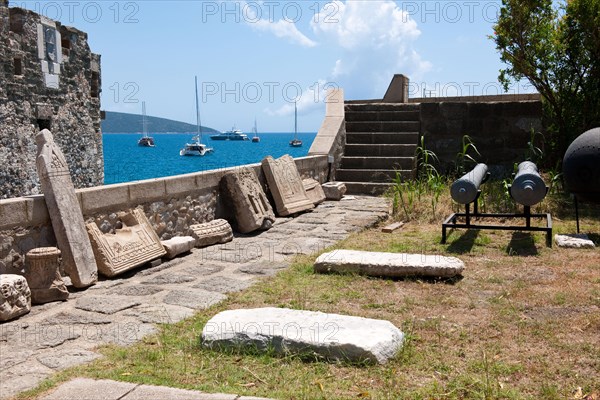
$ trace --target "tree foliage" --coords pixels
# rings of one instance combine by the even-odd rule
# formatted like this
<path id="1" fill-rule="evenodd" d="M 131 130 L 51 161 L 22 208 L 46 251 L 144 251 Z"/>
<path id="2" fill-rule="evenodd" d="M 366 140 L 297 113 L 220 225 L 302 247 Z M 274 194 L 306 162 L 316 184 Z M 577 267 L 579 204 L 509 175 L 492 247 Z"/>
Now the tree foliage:
<path id="1" fill-rule="evenodd" d="M 547 148 L 554 159 L 546 160 L 553 163 L 561 159 L 567 147 L 573 139 L 586 130 L 600 125 L 600 0 L 571 0 L 558 4 L 549 0 L 503 0 L 493 39 L 500 54 L 501 60 L 508 66 L 500 72 L 499 79 L 506 91 L 512 80 L 517 81 L 525 78 L 536 88 L 543 98 L 547 129 Z"/>

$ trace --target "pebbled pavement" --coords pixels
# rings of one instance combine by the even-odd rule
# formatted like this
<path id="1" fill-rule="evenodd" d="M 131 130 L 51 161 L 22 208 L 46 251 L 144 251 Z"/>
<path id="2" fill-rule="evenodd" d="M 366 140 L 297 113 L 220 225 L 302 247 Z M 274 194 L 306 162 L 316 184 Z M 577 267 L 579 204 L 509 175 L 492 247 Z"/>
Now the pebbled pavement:
<path id="1" fill-rule="evenodd" d="M 295 254 L 311 254 L 322 250 L 347 237 L 352 233 L 374 225 L 388 217 L 391 206 L 386 199 L 362 196 L 350 196 L 338 202 L 326 201 L 312 211 L 293 218 L 278 218 L 271 230 L 249 235 L 236 235 L 232 242 L 193 250 L 191 254 L 162 263 L 128 272 L 111 279 L 102 280 L 86 290 L 79 290 L 69 287 L 71 293 L 68 301 L 50 303 L 33 307 L 30 313 L 18 319 L 0 325 L 0 399 L 6 399 L 32 388 L 57 371 L 92 361 L 101 355 L 94 352 L 97 346 L 110 343 L 127 346 L 157 331 L 156 323 L 174 323 L 193 315 L 195 311 L 209 307 L 225 299 L 228 293 L 245 289 L 258 279 L 276 274 L 280 270 L 289 266 Z M 234 395 L 208 394 L 117 382 L 77 379 L 62 385 L 43 399 L 127 399 L 252 399 Z M 109 395 L 108 387 L 114 388 L 115 396 Z M 84 388 L 85 392 L 78 392 L 73 388 Z"/>

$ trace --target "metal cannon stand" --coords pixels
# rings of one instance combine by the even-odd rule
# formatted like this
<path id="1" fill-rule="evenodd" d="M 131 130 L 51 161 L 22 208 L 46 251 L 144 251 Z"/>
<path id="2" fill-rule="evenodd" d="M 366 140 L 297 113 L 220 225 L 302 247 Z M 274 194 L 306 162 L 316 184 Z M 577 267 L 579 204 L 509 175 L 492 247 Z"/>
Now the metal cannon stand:
<path id="1" fill-rule="evenodd" d="M 546 243 L 547 247 L 552 247 L 552 219 L 550 213 L 540 214 L 532 214 L 529 206 L 524 206 L 524 212 L 512 214 L 510 213 L 479 213 L 477 202 L 482 190 L 478 190 L 477 196 L 473 202 L 473 213 L 470 212 L 470 203 L 465 204 L 465 213 L 454 213 L 447 218 L 442 224 L 442 238 L 441 243 L 445 245 L 447 236 L 447 229 L 456 229 L 461 228 L 472 229 L 495 230 L 504 230 L 523 231 L 542 232 L 546 232 Z M 470 223 L 472 218 L 478 219 L 497 218 L 524 219 L 525 225 L 483 225 Z M 546 227 L 541 227 L 531 226 L 531 218 L 546 219 Z M 457 222 L 459 218 L 464 218 L 466 222 L 462 223 Z"/>

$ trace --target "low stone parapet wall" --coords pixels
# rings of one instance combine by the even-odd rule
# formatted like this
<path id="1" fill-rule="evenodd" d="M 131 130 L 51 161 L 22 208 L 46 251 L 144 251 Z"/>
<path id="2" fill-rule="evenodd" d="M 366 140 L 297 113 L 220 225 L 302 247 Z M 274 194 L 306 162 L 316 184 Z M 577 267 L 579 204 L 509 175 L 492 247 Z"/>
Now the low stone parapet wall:
<path id="1" fill-rule="evenodd" d="M 265 187 L 265 178 L 259 163 L 248 165 L 154 179 L 80 189 L 76 193 L 86 222 L 95 221 L 103 232 L 110 232 L 118 221 L 118 213 L 131 208 L 141 207 L 161 239 L 169 239 L 175 236 L 188 233 L 189 225 L 207 222 L 216 218 L 228 218 L 229 212 L 220 201 L 219 190 L 219 182 L 225 173 L 243 167 L 249 167 L 256 172 L 261 183 Z M 0 200 L 0 273 L 22 273 L 24 268 L 24 254 L 35 247 L 57 246 L 43 195 L 37 195 L 10 199 Z M 312 178 L 322 183 L 326 181 L 329 169 L 328 158 L 325 154 L 294 159 L 295 163 L 302 178 Z"/>

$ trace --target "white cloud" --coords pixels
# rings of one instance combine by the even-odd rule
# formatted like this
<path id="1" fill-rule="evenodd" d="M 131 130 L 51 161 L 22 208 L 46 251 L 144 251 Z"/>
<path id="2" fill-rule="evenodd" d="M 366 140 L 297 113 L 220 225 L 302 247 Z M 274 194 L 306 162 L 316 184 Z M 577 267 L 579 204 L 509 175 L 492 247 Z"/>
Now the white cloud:
<path id="1" fill-rule="evenodd" d="M 296 105 L 298 110 L 298 114 L 308 114 L 316 110 L 322 109 L 324 105 L 324 99 L 328 88 L 333 87 L 324 80 L 319 80 L 317 83 L 305 89 L 296 100 L 297 101 Z M 268 115 L 275 116 L 284 116 L 293 115 L 294 111 L 294 106 L 293 99 L 288 99 L 290 101 L 276 109 L 275 110 L 268 108 L 264 110 Z"/>
<path id="2" fill-rule="evenodd" d="M 291 43 L 300 45 L 306 47 L 313 47 L 318 44 L 299 31 L 294 22 L 287 19 L 274 20 L 269 14 L 266 19 L 262 17 L 262 13 L 257 15 L 256 10 L 260 10 L 263 2 L 253 2 L 252 7 L 245 1 L 238 1 L 240 7 L 243 11 L 244 19 L 252 28 L 265 32 L 274 34 L 276 37 L 286 39 Z"/>
<path id="3" fill-rule="evenodd" d="M 346 92 L 350 96 L 382 97 L 394 73 L 402 73 L 413 79 L 420 79 L 424 73 L 431 69 L 431 64 L 422 58 L 414 48 L 414 43 L 421 34 L 415 21 L 392 0 L 373 1 L 359 0 L 346 1 L 334 0 L 324 5 L 320 12 L 314 16 L 310 26 L 319 41 L 338 48 L 340 56 L 332 70 L 331 76 Z"/>
<path id="4" fill-rule="evenodd" d="M 291 43 L 298 44 L 305 47 L 315 47 L 317 43 L 307 37 L 299 31 L 293 22 L 282 19 L 271 22 L 265 19 L 261 19 L 256 22 L 250 23 L 251 26 L 259 30 L 269 32 L 280 38 L 288 39 Z"/>

